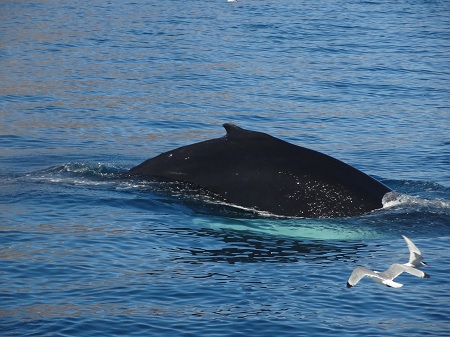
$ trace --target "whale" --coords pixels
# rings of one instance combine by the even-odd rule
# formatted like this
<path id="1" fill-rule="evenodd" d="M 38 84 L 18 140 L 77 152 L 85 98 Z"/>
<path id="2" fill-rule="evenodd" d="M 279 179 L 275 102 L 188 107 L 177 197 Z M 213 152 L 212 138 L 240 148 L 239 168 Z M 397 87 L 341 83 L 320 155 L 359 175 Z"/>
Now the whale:
<path id="1" fill-rule="evenodd" d="M 341 161 L 323 153 L 293 144 L 262 132 L 248 130 L 227 122 L 223 126 L 227 132 L 224 136 L 184 146 L 165 152 L 147 160 L 128 170 L 129 176 L 144 179 L 176 181 L 199 189 L 228 204 L 275 216 L 309 218 L 328 218 L 358 216 L 383 208 L 382 198 L 386 193 L 391 192 L 390 188 L 363 172 Z"/>

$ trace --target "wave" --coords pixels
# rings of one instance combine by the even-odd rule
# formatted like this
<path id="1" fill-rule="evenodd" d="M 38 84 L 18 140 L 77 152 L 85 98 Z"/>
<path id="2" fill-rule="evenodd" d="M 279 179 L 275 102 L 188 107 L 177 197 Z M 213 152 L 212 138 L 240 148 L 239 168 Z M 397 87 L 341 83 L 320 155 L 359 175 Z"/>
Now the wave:
<path id="1" fill-rule="evenodd" d="M 428 211 L 443 212 L 450 213 L 450 201 L 443 199 L 437 198 L 433 199 L 429 199 L 417 196 L 409 195 L 396 192 L 389 192 L 384 196 L 382 201 L 383 205 L 383 209 L 387 210 L 391 209 L 398 210 L 405 209 L 419 211 Z"/>
<path id="2" fill-rule="evenodd" d="M 38 175 L 46 176 L 62 174 L 72 174 L 87 177 L 108 178 L 115 177 L 119 174 L 123 173 L 125 169 L 119 166 L 113 164 L 105 163 L 93 163 L 76 162 L 72 163 L 66 163 L 59 166 L 56 166 L 34 172 L 29 174 L 29 176 L 40 176 Z"/>
<path id="3" fill-rule="evenodd" d="M 77 162 L 73 163 L 68 163 L 33 172 L 26 175 L 27 178 L 40 181 L 47 181 L 53 183 L 61 183 L 77 185 L 103 185 L 115 180 L 122 178 L 125 171 L 124 168 L 113 164 L 103 163 L 90 163 Z"/>

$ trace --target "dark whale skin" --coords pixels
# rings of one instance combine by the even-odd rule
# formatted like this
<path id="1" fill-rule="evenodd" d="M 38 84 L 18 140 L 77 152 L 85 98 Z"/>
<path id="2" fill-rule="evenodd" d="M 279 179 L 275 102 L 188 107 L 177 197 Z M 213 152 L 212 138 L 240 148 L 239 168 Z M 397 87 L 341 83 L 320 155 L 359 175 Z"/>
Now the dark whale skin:
<path id="1" fill-rule="evenodd" d="M 382 198 L 390 189 L 373 178 L 345 163 L 322 153 L 292 144 L 264 133 L 246 130 L 229 123 L 223 125 L 227 132 L 225 136 L 181 147 L 161 154 L 145 161 L 129 170 L 131 176 L 168 179 L 193 184 L 219 196 L 229 203 L 277 215 L 291 217 L 344 217 L 361 215 L 382 207 Z"/>

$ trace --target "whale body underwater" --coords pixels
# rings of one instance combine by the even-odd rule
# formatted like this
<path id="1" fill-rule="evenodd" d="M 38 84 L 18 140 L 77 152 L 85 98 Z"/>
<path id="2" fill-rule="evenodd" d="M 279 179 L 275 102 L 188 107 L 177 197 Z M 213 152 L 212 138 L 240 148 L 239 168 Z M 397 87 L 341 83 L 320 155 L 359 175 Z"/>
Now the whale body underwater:
<path id="1" fill-rule="evenodd" d="M 316 218 L 344 217 L 361 215 L 383 207 L 382 197 L 392 190 L 368 175 L 337 159 L 316 151 L 292 144 L 264 133 L 244 129 L 229 123 L 223 125 L 226 131 L 225 136 L 185 146 L 163 153 L 132 168 L 128 172 L 130 176 L 148 179 L 162 179 L 188 183 L 213 194 L 218 198 L 230 204 L 280 216 Z"/>

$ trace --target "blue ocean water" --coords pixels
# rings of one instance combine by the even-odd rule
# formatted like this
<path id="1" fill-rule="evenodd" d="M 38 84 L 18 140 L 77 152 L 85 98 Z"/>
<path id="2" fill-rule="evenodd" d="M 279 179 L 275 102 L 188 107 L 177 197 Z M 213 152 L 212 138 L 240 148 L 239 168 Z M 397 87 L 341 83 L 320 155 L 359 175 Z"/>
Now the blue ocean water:
<path id="1" fill-rule="evenodd" d="M 337 332 L 340 336 L 449 336 L 450 327 L 450 287 L 447 279 L 450 251 L 450 3 L 441 0 L 360 1 L 242 0 L 230 4 L 225 0 L 97 1 L 1 1 L 0 6 L 0 325 L 1 336 L 275 336 L 329 336 Z M 169 149 L 224 135 L 224 122 L 271 134 L 290 142 L 329 154 L 379 179 L 398 193 L 383 209 L 363 216 L 337 219 L 282 219 L 263 216 L 205 199 L 175 185 L 125 179 L 122 174 L 134 165 Z M 400 234 L 408 235 L 424 253 L 430 280 L 402 274 L 397 280 L 405 285 L 398 289 L 384 288 L 366 279 L 350 290 L 344 284 L 357 264 L 384 271 L 393 262 L 406 262 L 409 254 Z"/>

